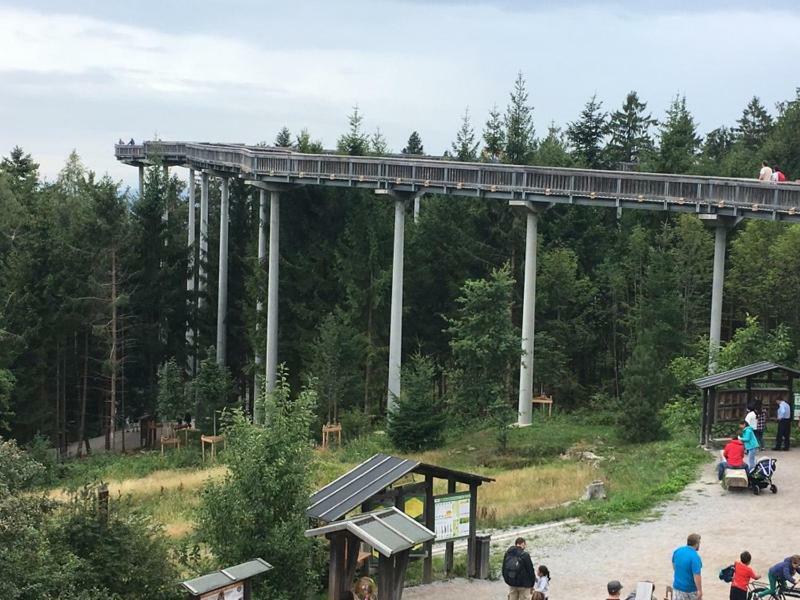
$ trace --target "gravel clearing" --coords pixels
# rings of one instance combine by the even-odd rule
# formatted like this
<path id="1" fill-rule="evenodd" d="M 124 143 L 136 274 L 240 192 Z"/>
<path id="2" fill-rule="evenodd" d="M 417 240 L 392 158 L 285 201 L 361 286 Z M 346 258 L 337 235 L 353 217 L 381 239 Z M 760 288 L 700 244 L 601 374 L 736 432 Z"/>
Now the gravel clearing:
<path id="1" fill-rule="evenodd" d="M 672 582 L 671 555 L 674 548 L 685 543 L 687 534 L 697 531 L 702 537 L 700 552 L 704 564 L 703 575 L 705 600 L 727 599 L 729 586 L 718 579 L 719 569 L 733 562 L 744 549 L 753 554 L 752 567 L 765 578 L 768 567 L 791 554 L 800 552 L 800 537 L 793 527 L 800 496 L 800 450 L 796 449 L 789 452 L 763 453 L 778 459 L 777 470 L 773 480 L 780 490 L 774 495 L 767 490 L 756 497 L 749 491 L 725 492 L 717 482 L 714 462 L 704 466 L 699 480 L 689 486 L 675 499 L 661 506 L 652 518 L 634 523 L 597 526 L 574 524 L 546 529 L 528 537 L 528 549 L 534 561 L 547 564 L 552 576 L 550 600 L 590 600 L 606 598 L 606 583 L 613 578 L 624 584 L 623 597 L 641 580 L 655 581 L 657 599 L 663 598 L 665 587 Z M 506 597 L 507 589 L 502 581 L 455 580 L 405 589 L 404 600 L 430 599 L 445 600 L 500 600 Z M 493 545 L 493 553 L 503 553 L 506 547 Z"/>

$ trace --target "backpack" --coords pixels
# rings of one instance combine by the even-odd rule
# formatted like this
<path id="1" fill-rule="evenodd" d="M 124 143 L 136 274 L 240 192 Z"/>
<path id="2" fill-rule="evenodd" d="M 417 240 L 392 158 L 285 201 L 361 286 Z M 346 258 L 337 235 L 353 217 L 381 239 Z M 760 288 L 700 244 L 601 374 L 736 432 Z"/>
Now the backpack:
<path id="1" fill-rule="evenodd" d="M 506 553 L 503 561 L 502 570 L 502 575 L 506 584 L 512 587 L 517 587 L 519 575 L 522 569 L 522 563 L 519 555 L 515 550 L 517 548 L 510 548 Z"/>
<path id="2" fill-rule="evenodd" d="M 720 570 L 719 575 L 719 579 L 724 581 L 728 583 L 732 582 L 735 570 L 735 565 L 730 565 Z"/>

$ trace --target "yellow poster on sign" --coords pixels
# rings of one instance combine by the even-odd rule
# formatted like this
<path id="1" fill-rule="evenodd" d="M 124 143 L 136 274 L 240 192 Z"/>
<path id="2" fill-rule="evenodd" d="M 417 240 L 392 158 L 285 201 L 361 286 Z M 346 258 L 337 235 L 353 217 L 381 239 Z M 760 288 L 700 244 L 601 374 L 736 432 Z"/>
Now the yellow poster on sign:
<path id="1" fill-rule="evenodd" d="M 434 497 L 434 507 L 436 542 L 449 541 L 468 537 L 470 528 L 470 492 Z"/>

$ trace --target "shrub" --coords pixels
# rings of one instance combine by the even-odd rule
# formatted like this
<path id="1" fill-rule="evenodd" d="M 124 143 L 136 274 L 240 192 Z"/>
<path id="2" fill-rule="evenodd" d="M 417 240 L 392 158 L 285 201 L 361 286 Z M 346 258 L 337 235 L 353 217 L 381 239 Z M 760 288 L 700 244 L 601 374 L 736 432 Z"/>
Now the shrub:
<path id="1" fill-rule="evenodd" d="M 415 353 L 408 365 L 403 368 L 401 395 L 389 416 L 388 433 L 393 445 L 403 451 L 417 451 L 439 447 L 443 442 L 443 434 L 446 421 L 444 412 L 436 398 L 434 386 L 435 368 L 431 358 Z"/>

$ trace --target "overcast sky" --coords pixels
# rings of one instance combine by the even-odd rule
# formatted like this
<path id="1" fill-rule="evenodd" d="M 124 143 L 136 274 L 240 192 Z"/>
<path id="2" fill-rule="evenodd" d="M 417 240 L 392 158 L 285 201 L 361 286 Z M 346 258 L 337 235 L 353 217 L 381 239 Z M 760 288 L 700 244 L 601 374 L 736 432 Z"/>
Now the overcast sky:
<path id="1" fill-rule="evenodd" d="M 400 151 L 412 130 L 419 130 L 427 153 L 441 153 L 451 143 L 467 105 L 479 131 L 493 103 L 503 108 L 518 70 L 526 76 L 538 134 L 553 120 L 560 126 L 575 118 L 587 99 L 595 92 L 607 110 L 619 107 L 627 91 L 635 89 L 659 118 L 675 93 L 685 94 L 702 132 L 734 122 L 750 97 L 758 94 L 768 107 L 793 96 L 800 83 L 800 3 L 796 0 L 769 2 L 620 0 L 616 2 L 491 0 L 171 0 L 126 2 L 103 0 L 0 0 L 0 155 L 19 144 L 40 162 L 43 176 L 53 179 L 74 147 L 90 169 L 133 183 L 136 173 L 113 160 L 113 143 L 119 138 L 241 142 L 270 141 L 284 124 L 294 133 L 305 127 L 328 148 L 347 127 L 347 115 L 357 103 L 369 132 L 380 126 L 392 150 Z"/>

